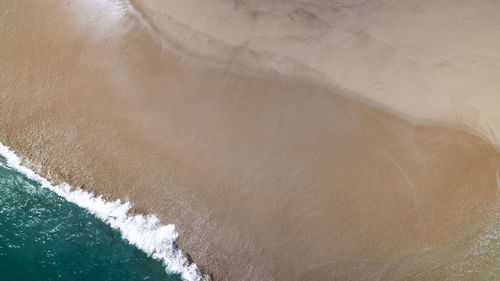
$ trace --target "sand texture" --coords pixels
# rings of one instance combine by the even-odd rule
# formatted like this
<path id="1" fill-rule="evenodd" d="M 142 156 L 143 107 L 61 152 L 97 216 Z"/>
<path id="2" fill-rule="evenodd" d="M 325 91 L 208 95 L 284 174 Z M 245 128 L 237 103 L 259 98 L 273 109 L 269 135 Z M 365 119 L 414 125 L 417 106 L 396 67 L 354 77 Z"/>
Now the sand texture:
<path id="1" fill-rule="evenodd" d="M 482 277 L 498 270 L 499 236 L 499 200 L 497 138 L 500 133 L 500 70 L 499 4 L 495 1 L 405 1 L 199 1 L 195 0 L 175 1 L 43 1 L 21 0 L 0 2 L 0 140 L 41 167 L 42 174 L 109 197 L 132 201 L 137 212 L 158 214 L 164 223 L 174 223 L 180 234 L 179 246 L 217 280 L 490 280 Z"/>
<path id="2" fill-rule="evenodd" d="M 313 70 L 329 84 L 352 90 L 351 97 L 374 103 L 413 121 L 434 123 L 438 122 L 448 126 L 458 126 L 471 130 L 498 146 L 500 137 L 500 94 L 500 16 L 500 3 L 495 0 L 462 1 L 450 0 L 425 1 L 415 0 L 396 1 L 370 0 L 309 0 L 305 1 L 221 0 L 217 1 L 187 0 L 182 2 L 171 0 L 132 0 L 133 4 L 155 25 L 160 33 L 178 38 L 186 46 L 201 53 L 223 55 L 216 51 L 221 48 L 245 49 L 261 59 L 263 65 L 283 71 L 303 73 L 304 67 L 297 69 L 291 65 L 302 65 Z M 207 41 L 218 41 L 217 47 L 209 47 Z"/>

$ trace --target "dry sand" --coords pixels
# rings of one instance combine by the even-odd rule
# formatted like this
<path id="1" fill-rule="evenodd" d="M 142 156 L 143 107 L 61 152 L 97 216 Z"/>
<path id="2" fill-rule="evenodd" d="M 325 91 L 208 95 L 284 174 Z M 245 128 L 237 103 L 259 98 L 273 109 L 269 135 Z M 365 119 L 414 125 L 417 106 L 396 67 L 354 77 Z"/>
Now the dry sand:
<path id="1" fill-rule="evenodd" d="M 247 49 L 255 52 L 265 65 L 282 70 L 290 70 L 290 60 L 314 70 L 328 83 L 352 90 L 356 97 L 379 104 L 413 121 L 438 122 L 454 126 L 458 125 L 481 135 L 498 146 L 500 138 L 500 94 L 500 3 L 495 0 L 462 1 L 452 0 L 423 1 L 419 0 L 392 1 L 388 0 L 314 0 L 300 1 L 278 0 L 271 1 L 259 0 L 184 0 L 181 5 L 177 0 L 131 0 L 134 4 L 163 34 L 178 37 L 184 45 L 203 53 L 221 55 L 217 51 L 222 46 Z M 206 45 L 207 38 L 219 43 L 215 49 Z M 274 58 L 277 53 L 286 60 Z"/>
<path id="2" fill-rule="evenodd" d="M 138 212 L 158 214 L 165 223 L 175 223 L 181 235 L 179 245 L 218 280 L 478 280 L 498 270 L 498 202 L 496 134 L 500 133 L 497 111 L 498 67 L 494 49 L 482 48 L 483 41 L 498 45 L 497 28 L 483 26 L 474 43 L 449 53 L 445 43 L 413 38 L 413 43 L 437 51 L 431 55 L 438 61 L 455 52 L 474 51 L 493 58 L 483 60 L 484 73 L 469 69 L 463 73 L 452 70 L 454 64 L 430 71 L 425 65 L 411 70 L 399 65 L 399 55 L 391 47 L 376 49 L 370 36 L 360 32 L 340 49 L 322 42 L 335 39 L 340 29 L 367 26 L 397 41 L 412 37 L 390 29 L 405 27 L 400 21 L 410 20 L 413 10 L 426 14 L 428 6 L 375 1 L 355 5 L 327 3 L 346 13 L 344 20 L 320 8 L 325 14 L 313 16 L 307 7 L 322 7 L 323 2 L 306 3 L 250 1 L 245 2 L 207 1 L 164 2 L 136 1 L 137 12 L 121 1 L 41 1 L 21 0 L 0 2 L 0 139 L 24 156 L 41 165 L 45 174 L 104 195 L 133 201 Z M 447 19 L 454 10 L 472 4 L 437 1 L 429 16 Z M 407 27 L 421 28 L 420 36 L 434 38 L 440 22 L 422 27 L 411 23 Z M 297 43 L 273 36 L 284 34 L 293 39 L 295 31 L 313 38 Z M 492 14 L 495 2 L 478 1 L 477 11 Z M 435 125 L 445 124 L 460 128 L 473 127 L 482 138 L 460 130 Z M 376 19 L 398 14 L 390 28 Z M 493 25 L 498 18 L 480 17 Z M 449 36 L 461 41 L 460 32 Z M 478 91 L 467 93 L 466 84 Z M 434 63 L 422 59 L 421 65 Z"/>

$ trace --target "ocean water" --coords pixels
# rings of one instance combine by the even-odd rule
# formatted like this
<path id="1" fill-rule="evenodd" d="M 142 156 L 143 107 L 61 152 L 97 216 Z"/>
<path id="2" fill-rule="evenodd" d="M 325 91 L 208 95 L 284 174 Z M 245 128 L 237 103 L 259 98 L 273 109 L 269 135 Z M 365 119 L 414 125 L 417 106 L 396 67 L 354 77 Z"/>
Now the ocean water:
<path id="1" fill-rule="evenodd" d="M 180 276 L 167 274 L 161 262 L 153 259 L 121 238 L 121 234 L 87 211 L 67 201 L 50 190 L 41 188 L 39 183 L 29 179 L 19 172 L 1 165 L 0 170 L 0 280 L 173 280 L 180 280 Z"/>
<path id="2" fill-rule="evenodd" d="M 2 164 L 0 168 L 0 280 L 172 280 L 181 280 L 180 276 L 167 274 L 161 262 L 150 257 L 123 239 L 120 232 L 114 229 L 83 208 L 69 202 L 49 189 L 41 188 L 41 184 Z"/>
<path id="3" fill-rule="evenodd" d="M 0 281 L 7 280 L 173 280 L 206 280 L 207 276 L 202 276 L 197 267 L 186 259 L 181 251 L 176 249 L 173 242 L 177 236 L 173 225 L 162 226 L 155 216 L 129 215 L 130 203 L 108 202 L 92 194 L 79 190 L 72 190 L 66 185 L 55 186 L 31 170 L 20 165 L 21 160 L 11 151 L 0 143 Z"/>

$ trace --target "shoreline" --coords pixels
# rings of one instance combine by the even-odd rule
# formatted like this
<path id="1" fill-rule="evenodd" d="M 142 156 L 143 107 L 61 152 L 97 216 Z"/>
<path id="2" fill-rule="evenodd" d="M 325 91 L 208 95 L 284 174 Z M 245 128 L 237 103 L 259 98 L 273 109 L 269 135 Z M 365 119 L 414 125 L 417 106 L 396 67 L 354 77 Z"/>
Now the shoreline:
<path id="1" fill-rule="evenodd" d="M 29 160 L 19 158 L 14 152 L 0 142 L 0 157 L 5 158 L 7 167 L 14 169 L 33 181 L 40 183 L 41 188 L 45 188 L 50 190 L 67 201 L 76 205 L 86 210 L 101 220 L 113 229 L 117 229 L 121 234 L 121 238 L 125 240 L 145 253 L 153 259 L 161 261 L 167 273 L 172 274 L 178 274 L 186 281 L 210 281 L 211 277 L 199 271 L 196 264 L 192 263 L 182 251 L 176 248 L 175 244 L 178 234 L 176 233 L 174 225 L 161 225 L 157 217 L 153 215 L 134 215 L 130 213 L 131 203 L 118 200 L 110 202 L 105 200 L 101 197 L 81 189 L 75 189 L 66 183 L 62 183 L 55 185 L 21 163 L 30 163 Z"/>
<path id="2" fill-rule="evenodd" d="M 347 5 L 341 1 L 322 1 L 298 2 L 276 1 L 269 5 L 264 1 L 221 1 L 209 4 L 199 0 L 190 0 L 179 6 L 173 1 L 143 0 L 131 0 L 130 4 L 149 26 L 153 26 L 155 35 L 175 42 L 181 48 L 187 49 L 190 56 L 200 55 L 205 60 L 215 57 L 225 62 L 237 61 L 243 68 L 250 66 L 258 71 L 270 70 L 280 74 L 298 77 L 335 89 L 346 97 L 399 115 L 415 124 L 442 125 L 446 127 L 459 128 L 480 136 L 499 148 L 500 117 L 492 104 L 500 101 L 495 93 L 500 91 L 497 75 L 500 64 L 496 51 L 500 46 L 500 40 L 490 40 L 500 37 L 500 31 L 489 28 L 500 25 L 500 21 L 490 15 L 500 9 L 498 3 L 482 0 L 475 5 L 463 3 L 455 5 L 446 0 L 441 0 L 433 4 L 423 3 L 383 3 L 379 1 L 361 1 L 354 5 Z M 400 24 L 396 27 L 386 26 L 392 22 L 388 18 Z M 277 26 L 270 29 L 258 21 Z M 204 9 L 196 18 L 189 15 Z M 358 17 L 366 17 L 358 23 Z"/>
<path id="3" fill-rule="evenodd" d="M 487 142 L 466 132 L 435 126 L 414 125 L 398 116 L 342 96 L 336 88 L 305 79 L 295 79 L 278 72 L 255 77 L 244 71 L 234 71 L 239 65 L 222 66 L 196 62 L 164 49 L 128 14 L 110 24 L 110 32 L 99 28 L 100 21 L 77 23 L 67 15 L 69 9 L 52 4 L 42 7 L 21 0 L 16 6 L 36 12 L 32 15 L 6 15 L 5 20 L 13 30 L 0 33 L 6 48 L 1 50 L 4 64 L 0 109 L 0 137 L 22 155 L 41 165 L 43 176 L 112 198 L 133 202 L 137 213 L 151 213 L 178 226 L 180 248 L 191 254 L 196 264 L 219 280 L 327 280 L 334 277 L 350 280 L 372 279 L 384 275 L 390 280 L 410 275 L 419 266 L 427 264 L 418 257 L 429 249 L 431 258 L 447 252 L 467 233 L 480 227 L 498 203 L 499 194 L 496 179 L 498 152 Z M 404 255 L 406 265 L 399 267 L 390 259 Z M 31 16 L 40 26 L 22 20 Z M 127 31 L 113 35 L 120 27 Z M 389 273 L 381 269 L 391 264 Z"/>
<path id="4" fill-rule="evenodd" d="M 233 45 L 200 32 L 172 19 L 165 20 L 175 26 L 182 26 L 178 29 L 187 30 L 187 34 L 193 34 L 193 41 L 196 41 L 197 37 L 202 37 L 200 42 L 188 44 L 177 39 L 173 31 L 167 31 L 154 25 L 154 23 L 135 1 L 126 0 L 131 11 L 148 30 L 153 40 L 158 41 L 161 46 L 178 55 L 195 62 L 231 72 L 235 74 L 242 74 L 261 79 L 275 75 L 286 81 L 301 81 L 314 84 L 323 89 L 332 92 L 356 103 L 363 104 L 399 117 L 415 126 L 432 126 L 461 131 L 465 133 L 475 135 L 491 145 L 496 151 L 500 152 L 500 143 L 496 139 L 495 134 L 491 128 L 476 128 L 481 126 L 472 122 L 468 124 L 462 122 L 465 120 L 438 120 L 430 118 L 419 118 L 387 104 L 383 101 L 378 100 L 347 88 L 343 88 L 339 83 L 329 78 L 329 74 L 314 68 L 292 57 L 288 57 L 281 54 L 268 51 L 257 51 L 244 46 Z M 205 49 L 212 50 L 208 52 L 198 47 L 188 46 L 200 44 L 205 41 L 209 41 Z M 230 55 L 222 53 L 218 56 L 213 54 L 215 50 L 227 48 Z"/>

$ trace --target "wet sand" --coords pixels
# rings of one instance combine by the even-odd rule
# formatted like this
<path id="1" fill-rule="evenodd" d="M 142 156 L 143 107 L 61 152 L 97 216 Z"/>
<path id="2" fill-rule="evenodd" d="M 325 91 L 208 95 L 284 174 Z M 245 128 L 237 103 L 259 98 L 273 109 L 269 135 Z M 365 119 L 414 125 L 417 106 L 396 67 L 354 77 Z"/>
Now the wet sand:
<path id="1" fill-rule="evenodd" d="M 190 30 L 175 28 L 170 38 L 163 27 L 151 19 L 149 28 L 121 2 L 6 1 L 0 4 L 0 139 L 21 154 L 42 167 L 42 172 L 51 177 L 110 197 L 131 200 L 138 212 L 158 214 L 164 223 L 175 223 L 180 234 L 179 246 L 217 280 L 472 280 L 498 269 L 498 217 L 499 187 L 497 183 L 498 153 L 490 138 L 481 138 L 465 131 L 437 125 L 451 120 L 435 118 L 423 123 L 407 121 L 410 115 L 395 115 L 402 110 L 378 99 L 360 101 L 364 94 L 333 86 L 316 68 L 294 60 L 276 65 L 265 60 L 273 55 L 228 45 L 221 41 L 206 41 L 202 52 L 184 42 L 205 37 L 179 37 Z M 479 238 L 491 235 L 493 240 L 476 248 Z M 452 125 L 462 129 L 483 118 L 465 124 L 459 119 Z M 155 16 L 138 7 L 147 20 Z M 400 92 L 409 98 L 413 93 Z"/>

